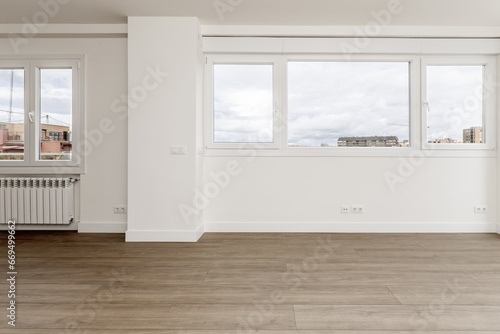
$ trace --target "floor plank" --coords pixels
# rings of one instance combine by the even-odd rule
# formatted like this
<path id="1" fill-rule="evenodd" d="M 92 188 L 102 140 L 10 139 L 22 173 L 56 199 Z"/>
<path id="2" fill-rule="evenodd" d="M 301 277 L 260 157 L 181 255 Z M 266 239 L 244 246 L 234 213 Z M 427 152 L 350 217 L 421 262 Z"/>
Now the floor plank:
<path id="1" fill-rule="evenodd" d="M 392 331 L 397 330 L 421 331 L 430 330 L 446 330 L 450 331 L 467 330 L 497 331 L 500 327 L 500 306 L 465 306 L 447 305 L 436 313 L 428 306 L 401 305 L 397 306 L 368 306 L 294 305 L 297 327 L 299 329 L 325 329 L 380 330 Z M 477 321 L 478 317 L 482 321 Z"/>
<path id="2" fill-rule="evenodd" d="M 458 281 L 452 282 L 448 285 L 443 287 L 431 286 L 388 286 L 389 289 L 400 302 L 404 305 L 426 305 L 434 303 L 445 302 L 446 304 L 463 305 L 493 305 L 500 306 L 500 287 L 489 287 L 481 286 L 477 287 L 465 286 Z"/>

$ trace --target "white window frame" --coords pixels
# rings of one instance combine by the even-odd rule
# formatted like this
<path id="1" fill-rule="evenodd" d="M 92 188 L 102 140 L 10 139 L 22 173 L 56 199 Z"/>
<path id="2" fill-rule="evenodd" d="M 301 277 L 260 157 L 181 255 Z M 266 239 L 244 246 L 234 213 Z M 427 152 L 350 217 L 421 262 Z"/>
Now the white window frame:
<path id="1" fill-rule="evenodd" d="M 496 101 L 497 87 L 485 98 L 483 111 L 484 121 L 485 144 L 427 144 L 426 117 L 426 65 L 485 65 L 485 83 L 495 82 L 497 76 L 496 69 L 497 55 L 456 54 L 458 52 L 421 54 L 413 53 L 386 54 L 381 53 L 350 55 L 348 59 L 343 54 L 322 52 L 314 54 L 309 52 L 293 53 L 279 52 L 275 50 L 241 54 L 241 50 L 233 53 L 206 53 L 207 61 L 205 90 L 204 133 L 204 156 L 224 157 L 245 156 L 247 148 L 252 150 L 254 156 L 285 157 L 403 157 L 422 154 L 437 157 L 496 157 Z M 287 67 L 289 61 L 342 61 L 379 62 L 404 61 L 410 63 L 410 147 L 288 147 L 287 91 L 288 79 Z M 279 111 L 275 110 L 275 141 L 272 145 L 258 144 L 215 144 L 211 142 L 213 123 L 213 71 L 213 63 L 236 64 L 255 63 L 275 63 L 275 70 L 279 70 L 280 92 L 274 91 L 276 104 L 281 107 Z"/>
<path id="2" fill-rule="evenodd" d="M 0 174 L 81 174 L 85 172 L 85 149 L 84 145 L 85 111 L 85 56 L 81 55 L 57 56 L 20 56 L 13 59 L 6 56 L 0 56 L 0 68 L 24 68 L 25 74 L 25 110 L 24 122 L 25 130 L 24 161 L 10 161 L 6 160 L 0 161 Z M 52 68 L 65 68 L 72 69 L 72 157 L 71 161 L 38 160 L 40 131 L 39 125 L 40 121 L 40 80 L 39 69 L 49 69 Z M 33 122 L 29 120 L 32 112 Z"/>
<path id="3" fill-rule="evenodd" d="M 204 146 L 208 149 L 243 149 L 276 150 L 280 148 L 281 144 L 281 138 L 279 126 L 279 122 L 281 115 L 281 110 L 280 106 L 281 100 L 281 82 L 280 78 L 281 68 L 281 57 L 272 55 L 211 55 L 206 57 L 206 73 L 205 77 L 206 83 L 204 122 Z M 213 139 L 214 135 L 214 65 L 273 65 L 273 143 L 215 143 Z"/>
<path id="4" fill-rule="evenodd" d="M 415 111 L 418 111 L 419 89 L 418 75 L 414 75 L 419 72 L 420 66 L 419 57 L 415 56 L 365 55 L 359 55 L 351 56 L 348 61 L 344 56 L 340 55 L 324 56 L 326 55 L 287 55 L 283 57 L 283 65 L 282 82 L 284 82 L 282 91 L 284 116 L 283 117 L 286 121 L 283 127 L 282 135 L 283 151 L 291 155 L 334 156 L 339 154 L 352 156 L 408 155 L 411 151 L 419 148 L 418 127 L 418 116 Z M 288 147 L 288 63 L 290 62 L 409 62 L 409 113 L 408 117 L 409 125 L 409 137 L 410 147 L 304 147 Z"/>
<path id="5" fill-rule="evenodd" d="M 495 141 L 495 129 L 496 125 L 495 120 L 496 101 L 495 96 L 496 92 L 488 92 L 487 85 L 491 83 L 495 82 L 496 72 L 496 62 L 495 57 L 481 56 L 456 56 L 451 55 L 447 56 L 442 56 L 422 57 L 421 74 L 421 94 L 422 98 L 421 103 L 421 124 L 422 150 L 494 150 L 496 146 Z M 484 143 L 477 144 L 465 143 L 428 143 L 427 132 L 428 109 L 427 98 L 427 66 L 472 66 L 470 65 L 484 66 L 483 91 L 483 129 Z"/>

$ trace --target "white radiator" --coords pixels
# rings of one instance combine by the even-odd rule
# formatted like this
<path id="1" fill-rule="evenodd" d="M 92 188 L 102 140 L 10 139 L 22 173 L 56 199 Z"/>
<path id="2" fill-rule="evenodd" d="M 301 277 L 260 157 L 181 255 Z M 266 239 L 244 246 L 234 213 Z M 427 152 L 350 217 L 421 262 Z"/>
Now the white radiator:
<path id="1" fill-rule="evenodd" d="M 74 218 L 74 179 L 66 178 L 0 178 L 0 224 L 5 224 L 9 221 L 15 220 L 17 224 L 69 224 L 73 222 Z"/>

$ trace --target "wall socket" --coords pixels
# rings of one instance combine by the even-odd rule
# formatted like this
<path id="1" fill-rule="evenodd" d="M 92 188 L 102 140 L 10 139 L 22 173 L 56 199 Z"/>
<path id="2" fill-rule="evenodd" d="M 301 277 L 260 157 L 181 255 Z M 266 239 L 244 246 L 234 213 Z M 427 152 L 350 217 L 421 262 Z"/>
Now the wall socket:
<path id="1" fill-rule="evenodd" d="M 114 206 L 113 211 L 114 209 L 114 214 L 127 214 L 127 207 L 124 205 L 117 205 L 119 206 Z"/>
<path id="2" fill-rule="evenodd" d="M 356 214 L 364 214 L 364 207 L 360 205 L 352 205 L 351 208 L 351 213 Z"/>
<path id="3" fill-rule="evenodd" d="M 364 207 L 360 205 L 342 205 L 341 208 L 341 213 L 344 214 L 350 214 L 348 213 L 357 214 L 364 214 Z"/>
<path id="4" fill-rule="evenodd" d="M 474 213 L 477 214 L 486 214 L 488 213 L 488 209 L 487 206 L 481 205 L 475 205 L 474 208 Z"/>

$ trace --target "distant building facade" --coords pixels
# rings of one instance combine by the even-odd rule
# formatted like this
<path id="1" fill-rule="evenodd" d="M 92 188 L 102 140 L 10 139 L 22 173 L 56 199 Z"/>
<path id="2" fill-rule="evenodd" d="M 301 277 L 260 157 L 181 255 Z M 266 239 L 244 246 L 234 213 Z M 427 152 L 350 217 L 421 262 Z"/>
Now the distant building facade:
<path id="1" fill-rule="evenodd" d="M 472 128 L 464 129 L 463 132 L 463 143 L 482 143 L 484 142 L 483 138 L 483 127 L 470 127 Z"/>
<path id="2" fill-rule="evenodd" d="M 72 148 L 71 132 L 68 126 L 62 126 L 47 124 L 41 124 L 41 153 L 55 153 L 70 152 Z M 24 153 L 24 124 L 20 123 L 0 123 L 0 153 Z"/>
<path id="3" fill-rule="evenodd" d="M 337 145 L 340 147 L 395 147 L 399 146 L 399 142 L 398 137 L 394 136 L 363 136 L 361 137 L 339 137 Z"/>
<path id="4" fill-rule="evenodd" d="M 457 139 L 449 138 L 445 138 L 443 139 L 437 139 L 430 141 L 427 142 L 430 143 L 435 143 L 439 144 L 448 143 L 454 144 L 459 142 L 458 141 Z"/>
<path id="5" fill-rule="evenodd" d="M 408 139 L 404 140 L 401 142 L 399 144 L 400 147 L 410 147 L 410 143 Z"/>

